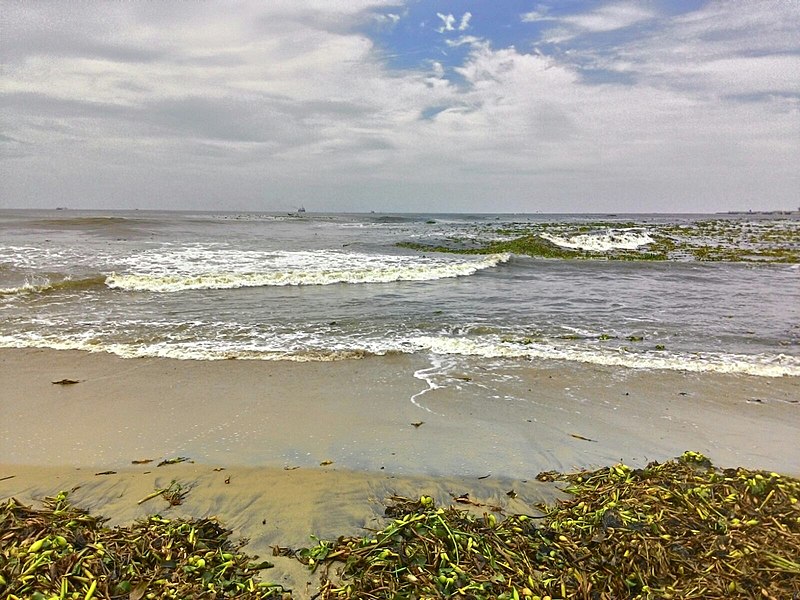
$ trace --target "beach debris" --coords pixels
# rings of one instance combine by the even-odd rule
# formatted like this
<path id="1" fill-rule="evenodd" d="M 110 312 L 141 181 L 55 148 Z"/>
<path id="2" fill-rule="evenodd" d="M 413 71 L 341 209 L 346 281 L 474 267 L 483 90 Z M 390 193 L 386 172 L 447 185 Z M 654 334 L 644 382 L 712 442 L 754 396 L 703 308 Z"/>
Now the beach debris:
<path id="1" fill-rule="evenodd" d="M 184 489 L 182 485 L 173 480 L 170 485 L 161 495 L 166 499 L 170 506 L 170 507 L 182 504 L 183 500 L 188 494 L 189 490 L 188 489 Z"/>
<path id="2" fill-rule="evenodd" d="M 484 476 L 480 476 L 476 479 L 480 480 L 483 480 L 488 478 L 491 477 L 491 473 L 488 474 Z"/>
<path id="3" fill-rule="evenodd" d="M 57 385 L 72 385 L 77 384 L 82 382 L 84 380 L 79 380 L 69 379 L 65 378 L 57 381 L 53 381 L 50 383 Z"/>
<path id="4" fill-rule="evenodd" d="M 578 434 L 571 433 L 570 436 L 577 439 L 589 442 L 596 442 L 598 441 Z"/>
<path id="5" fill-rule="evenodd" d="M 146 597 L 169 598 L 209 598 L 278 599 L 291 598 L 290 592 L 280 585 L 259 580 L 259 572 L 271 564 L 265 561 L 253 563 L 254 558 L 241 552 L 243 542 L 230 542 L 230 532 L 213 519 L 166 519 L 157 515 L 148 517 L 126 527 L 106 527 L 105 521 L 71 505 L 65 491 L 45 499 L 41 510 L 25 506 L 13 498 L 3 502 L 0 510 L 0 598 L 118 598 L 141 599 Z"/>
<path id="6" fill-rule="evenodd" d="M 3 481 L 11 479 L 16 477 L 16 475 L 7 475 L 9 476 L 0 477 L 0 481 Z"/>
<path id="7" fill-rule="evenodd" d="M 439 507 L 429 494 L 415 499 L 393 496 L 386 507 L 387 525 L 362 537 L 340 537 L 334 541 L 316 539 L 310 548 L 273 547 L 273 555 L 295 558 L 322 576 L 318 600 L 413 598 L 455 598 L 511 600 L 554 598 L 720 599 L 733 597 L 774 599 L 799 597 L 800 581 L 800 480 L 770 472 L 716 468 L 699 452 L 687 452 L 676 459 L 636 469 L 620 464 L 597 470 L 564 474 L 552 471 L 539 474 L 537 480 L 563 484 L 566 497 L 552 504 L 539 504 L 540 515 L 475 514 L 457 506 Z M 126 527 L 105 528 L 104 520 L 72 506 L 63 492 L 44 501 L 44 509 L 36 510 L 10 499 L 0 504 L 0 596 L 11 598 L 263 598 L 291 599 L 291 592 L 279 585 L 259 581 L 259 572 L 273 565 L 240 552 L 244 542 L 230 543 L 230 532 L 213 519 L 167 519 L 156 514 Z"/>
<path id="8" fill-rule="evenodd" d="M 452 496 L 453 501 L 459 504 L 463 504 L 478 507 L 485 507 L 489 509 L 494 512 L 502 512 L 503 509 L 499 506 L 486 503 L 478 502 L 470 498 L 468 493 L 465 493 L 459 496 Z"/>
<path id="9" fill-rule="evenodd" d="M 132 459 L 131 464 L 138 465 L 148 464 L 154 461 L 152 460 L 154 459 L 140 459 L 138 460 L 133 460 Z"/>
<path id="10" fill-rule="evenodd" d="M 332 464 L 333 464 L 334 461 L 330 460 L 323 460 L 320 464 L 320 466 L 328 466 Z"/>
<path id="11" fill-rule="evenodd" d="M 222 467 L 218 467 L 213 469 L 211 469 L 215 472 L 220 472 L 226 470 L 226 469 Z"/>
<path id="12" fill-rule="evenodd" d="M 95 476 L 110 475 L 116 474 L 118 472 L 111 470 L 106 470 L 108 471 L 104 471 L 95 473 Z"/>
<path id="13" fill-rule="evenodd" d="M 178 456 L 179 457 L 168 459 L 163 460 L 157 464 L 157 468 L 162 466 L 175 464 L 191 460 L 187 457 Z"/>
<path id="14" fill-rule="evenodd" d="M 157 489 L 137 502 L 138 506 L 156 497 L 161 496 L 168 502 L 170 507 L 182 504 L 183 499 L 188 495 L 189 489 L 185 489 L 182 485 L 173 480 L 172 480 L 169 486 L 165 488 Z"/>
<path id="15" fill-rule="evenodd" d="M 231 480 L 231 478 L 229 475 L 224 481 L 225 484 L 230 484 Z"/>
<path id="16" fill-rule="evenodd" d="M 287 471 L 290 471 L 295 470 L 301 468 L 298 466 L 284 466 L 283 469 Z"/>
<path id="17" fill-rule="evenodd" d="M 790 599 L 800 593 L 800 480 L 772 473 L 742 469 L 717 469 L 699 452 L 685 452 L 681 457 L 664 463 L 652 462 L 640 470 L 620 464 L 598 470 L 564 474 L 546 471 L 537 479 L 566 485 L 567 498 L 550 505 L 539 505 L 544 516 L 485 514 L 479 517 L 456 507 L 436 507 L 430 499 L 392 498 L 386 514 L 394 520 L 381 530 L 364 537 L 344 537 L 333 542 L 322 540 L 313 548 L 296 551 L 280 549 L 316 569 L 324 562 L 323 578 L 334 568 L 334 577 L 324 579 L 320 600 L 368 598 L 458 598 L 515 600 L 529 598 L 642 598 L 720 599 L 732 597 Z"/>
<path id="18" fill-rule="evenodd" d="M 421 421 L 417 422 L 412 422 L 411 424 L 413 427 L 418 428 L 425 423 L 423 422 L 425 421 Z"/>

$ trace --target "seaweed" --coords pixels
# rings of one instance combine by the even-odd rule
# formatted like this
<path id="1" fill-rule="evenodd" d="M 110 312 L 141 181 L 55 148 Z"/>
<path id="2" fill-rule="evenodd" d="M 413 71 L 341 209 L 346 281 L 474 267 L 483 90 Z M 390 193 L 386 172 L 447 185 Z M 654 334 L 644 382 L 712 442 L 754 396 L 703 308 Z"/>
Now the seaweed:
<path id="1" fill-rule="evenodd" d="M 541 524 L 532 516 L 512 515 L 501 520 L 492 512 L 479 517 L 454 507 L 437 508 L 426 495 L 417 500 L 396 497 L 386 512 L 395 520 L 372 536 L 320 542 L 316 548 L 302 550 L 296 555 L 310 565 L 342 563 L 341 571 L 325 580 L 320 598 L 469 598 L 473 599 L 614 598 L 792 598 L 800 594 L 800 481 L 776 474 L 742 469 L 717 470 L 700 453 L 688 452 L 675 460 L 635 470 L 623 465 L 565 475 L 553 472 L 539 474 L 538 480 L 564 483 L 570 496 L 554 506 L 539 506 L 544 513 Z"/>
<path id="2" fill-rule="evenodd" d="M 264 564 L 252 564 L 250 557 L 240 551 L 243 541 L 235 544 L 229 540 L 230 532 L 213 519 L 166 519 L 155 514 L 128 527 L 112 528 L 104 526 L 105 521 L 71 505 L 65 491 L 44 499 L 44 509 L 25 507 L 13 498 L 4 503 L 0 512 L 0 593 L 3 598 L 79 598 L 85 600 L 96 598 L 200 598 L 233 597 L 247 599 L 284 598 L 286 592 L 280 585 L 259 581 L 257 575 Z"/>
<path id="3" fill-rule="evenodd" d="M 800 480 L 774 473 L 744 469 L 718 469 L 702 454 L 688 451 L 676 459 L 636 469 L 620 464 L 591 471 L 539 473 L 537 479 L 563 486 L 565 497 L 553 504 L 539 504 L 540 515 L 504 514 L 502 507 L 473 501 L 466 493 L 453 499 L 451 507 L 438 507 L 431 496 L 391 498 L 385 510 L 387 525 L 364 536 L 322 540 L 307 548 L 273 547 L 273 555 L 294 557 L 321 576 L 317 599 L 360 599 L 465 598 L 477 600 L 613 599 L 788 598 L 800 596 Z M 213 519 L 168 519 L 155 515 L 123 528 L 107 528 L 102 519 L 72 506 L 65 492 L 44 500 L 44 509 L 35 510 L 10 499 L 0 507 L 0 596 L 13 598 L 291 598 L 291 592 L 280 585 L 259 581 L 259 572 L 273 565 L 240 552 L 245 542 L 231 543 L 230 532 Z"/>
<path id="4" fill-rule="evenodd" d="M 584 253 L 563 248 L 537 235 L 526 235 L 510 240 L 496 241 L 480 246 L 470 246 L 458 245 L 454 246 L 430 245 L 413 242 L 397 242 L 398 247 L 421 251 L 447 253 L 466 254 L 492 254 L 511 253 L 543 258 L 576 258 L 584 255 Z"/>

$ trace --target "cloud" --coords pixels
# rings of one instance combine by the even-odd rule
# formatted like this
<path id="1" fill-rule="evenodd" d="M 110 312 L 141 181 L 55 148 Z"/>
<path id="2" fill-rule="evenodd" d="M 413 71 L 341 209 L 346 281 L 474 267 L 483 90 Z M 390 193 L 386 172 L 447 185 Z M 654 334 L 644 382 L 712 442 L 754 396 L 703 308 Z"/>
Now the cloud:
<path id="1" fill-rule="evenodd" d="M 638 4 L 619 2 L 556 18 L 542 6 L 522 17 L 529 22 L 544 19 L 553 26 L 533 47 L 523 42 L 498 44 L 484 29 L 472 36 L 471 14 L 438 16 L 440 34 L 422 66 L 392 69 L 374 32 L 382 21 L 387 28 L 406 9 L 399 1 L 239 0 L 234 11 L 215 3 L 9 3 L 12 26 L 0 42 L 5 61 L 0 124 L 4 153 L 0 204 L 124 206 L 141 205 L 191 207 L 247 206 L 270 209 L 268 198 L 283 198 L 331 210 L 660 210 L 733 210 L 732 198 L 754 198 L 765 204 L 796 201 L 800 102 L 798 88 L 800 11 L 790 3 L 714 2 L 675 16 L 653 14 Z M 544 43 L 560 27 L 564 41 L 557 48 Z"/>
<path id="2" fill-rule="evenodd" d="M 454 31 L 455 29 L 454 25 L 456 20 L 454 16 L 450 14 L 445 15 L 437 12 L 437 17 L 442 21 L 442 25 L 436 30 L 440 33 L 444 33 L 446 31 Z"/>
<path id="3" fill-rule="evenodd" d="M 469 27 L 472 16 L 472 12 L 465 12 L 461 17 L 458 26 L 456 26 L 456 17 L 452 14 L 445 14 L 436 12 L 436 16 L 442 21 L 442 25 L 435 30 L 439 33 L 442 33 L 454 31 L 466 31 Z"/>
<path id="4" fill-rule="evenodd" d="M 581 31 L 592 32 L 607 32 L 631 26 L 654 17 L 655 13 L 644 8 L 638 3 L 625 2 L 603 6 L 592 12 L 564 17 L 562 22 L 570 25 Z"/>

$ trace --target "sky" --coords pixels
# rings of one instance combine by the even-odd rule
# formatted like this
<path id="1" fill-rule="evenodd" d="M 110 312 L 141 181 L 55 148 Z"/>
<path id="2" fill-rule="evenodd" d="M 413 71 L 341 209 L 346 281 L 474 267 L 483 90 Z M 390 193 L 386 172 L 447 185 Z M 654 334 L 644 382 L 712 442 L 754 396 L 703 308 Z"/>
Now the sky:
<path id="1" fill-rule="evenodd" d="M 705 212 L 737 210 L 797 210 L 800 205 L 800 3 L 796 0 L 653 1 L 391 0 L 267 0 L 126 2 L 0 1 L 0 208 L 45 208 L 229 210 L 351 212 Z"/>

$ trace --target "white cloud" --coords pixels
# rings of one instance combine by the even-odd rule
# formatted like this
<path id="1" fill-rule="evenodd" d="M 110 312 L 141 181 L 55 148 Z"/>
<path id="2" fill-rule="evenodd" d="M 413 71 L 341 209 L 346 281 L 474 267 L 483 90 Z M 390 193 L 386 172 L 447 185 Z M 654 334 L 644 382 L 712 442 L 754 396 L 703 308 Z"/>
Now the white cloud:
<path id="1" fill-rule="evenodd" d="M 768 208 L 796 199 L 800 130 L 798 91 L 798 10 L 775 4 L 720 2 L 683 16 L 653 19 L 621 2 L 559 24 L 571 36 L 648 21 L 648 34 L 604 48 L 594 46 L 551 56 L 493 44 L 485 38 L 455 33 L 445 43 L 466 48 L 467 58 L 456 69 L 458 84 L 446 79 L 453 67 L 432 60 L 419 69 L 390 70 L 372 40 L 357 31 L 376 16 L 398 14 L 398 2 L 252 1 L 239 2 L 236 10 L 222 10 L 219 4 L 12 4 L 13 31 L 0 42 L 5 61 L 1 145 L 14 148 L 2 167 L 1 207 L 10 203 L 132 206 L 174 197 L 177 207 L 217 207 L 227 201 L 269 210 L 264 197 L 280 197 L 333 210 L 660 210 L 723 210 L 742 207 L 730 199 L 757 198 Z M 587 84 L 582 69 L 617 71 L 631 78 L 625 83 Z M 470 26 L 465 16 L 440 15 L 443 32 Z"/>
<path id="2" fill-rule="evenodd" d="M 468 29 L 472 15 L 470 12 L 465 12 L 462 16 L 457 27 L 456 26 L 456 17 L 452 14 L 445 14 L 436 12 L 437 16 L 442 22 L 442 25 L 436 29 L 437 32 L 442 33 L 454 31 L 464 31 Z"/>
<path id="3" fill-rule="evenodd" d="M 547 16 L 546 12 L 542 11 L 536 10 L 521 14 L 521 22 L 537 22 L 545 20 L 552 20 L 552 18 Z"/>
<path id="4" fill-rule="evenodd" d="M 588 13 L 563 17 L 563 22 L 572 25 L 580 30 L 592 32 L 602 32 L 611 31 L 627 27 L 654 17 L 655 13 L 642 7 L 639 3 L 626 2 L 617 4 L 610 4 Z"/>
<path id="5" fill-rule="evenodd" d="M 652 20 L 657 17 L 657 13 L 643 7 L 640 3 L 628 2 L 620 2 L 605 5 L 591 11 L 558 17 L 552 16 L 543 11 L 533 11 L 522 15 L 521 20 L 525 22 L 540 22 L 544 21 L 553 22 L 554 26 L 545 32 L 543 41 L 550 43 L 562 43 L 581 35 L 614 31 Z"/>
<path id="6" fill-rule="evenodd" d="M 446 31 L 454 31 L 455 17 L 451 14 L 445 15 L 437 12 L 437 17 L 442 20 L 442 26 L 437 29 L 438 33 L 443 33 Z"/>

